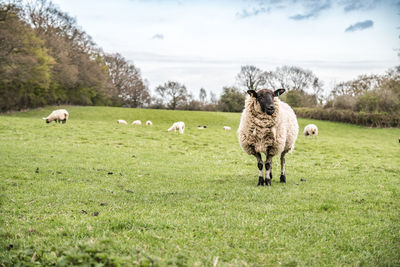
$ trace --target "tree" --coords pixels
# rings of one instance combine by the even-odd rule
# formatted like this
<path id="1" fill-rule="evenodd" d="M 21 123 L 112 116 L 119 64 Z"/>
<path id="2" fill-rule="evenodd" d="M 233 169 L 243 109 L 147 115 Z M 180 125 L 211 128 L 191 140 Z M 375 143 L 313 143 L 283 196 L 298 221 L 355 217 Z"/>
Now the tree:
<path id="1" fill-rule="evenodd" d="M 283 87 L 288 93 L 281 97 L 288 102 L 288 103 L 297 107 L 311 107 L 323 102 L 323 84 L 310 70 L 306 70 L 299 67 L 291 66 L 277 67 L 275 71 L 267 71 L 263 73 L 263 78 L 266 84 L 272 91 Z"/>
<path id="2" fill-rule="evenodd" d="M 50 86 L 50 77 L 51 69 L 54 63 L 54 59 L 48 55 L 47 50 L 44 46 L 42 40 L 36 36 L 33 30 L 20 18 L 22 10 L 15 5 L 9 4 L 8 5 L 0 4 L 0 110 L 5 111 L 11 109 L 18 109 L 41 106 L 47 103 L 46 96 Z"/>
<path id="3" fill-rule="evenodd" d="M 201 102 L 204 104 L 206 102 L 207 96 L 206 90 L 203 88 L 201 88 L 199 94 L 200 103 Z"/>
<path id="4" fill-rule="evenodd" d="M 239 81 L 240 86 L 246 87 L 245 88 L 245 90 L 256 90 L 260 89 L 261 86 L 265 84 L 265 81 L 263 73 L 260 69 L 254 66 L 251 65 L 241 66 L 241 70 L 237 76 L 237 80 Z"/>
<path id="5" fill-rule="evenodd" d="M 169 81 L 167 82 L 163 84 L 165 85 L 159 85 L 156 89 L 156 91 L 164 102 L 167 104 L 168 108 L 169 108 L 174 110 L 181 105 L 184 105 L 188 97 L 188 93 L 186 87 L 178 82 L 174 81 Z"/>
<path id="6" fill-rule="evenodd" d="M 48 95 L 49 102 L 58 103 L 68 103 L 88 105 L 97 104 L 106 104 L 113 93 L 110 89 L 114 88 L 109 83 L 109 78 L 103 61 L 101 57 L 101 51 L 92 40 L 93 39 L 77 26 L 76 20 L 60 10 L 51 2 L 44 0 L 28 2 L 25 8 L 25 18 L 35 31 L 36 35 L 44 41 L 50 55 L 56 60 L 51 75 L 51 89 Z"/>
<path id="7" fill-rule="evenodd" d="M 103 57 L 108 70 L 109 76 L 110 74 L 112 84 L 114 85 L 117 91 L 117 97 L 124 105 L 136 108 L 137 107 L 141 107 L 145 105 L 150 103 L 150 95 L 148 87 L 144 80 L 141 77 L 140 70 L 126 60 L 123 56 L 118 53 L 114 54 L 105 54 Z"/>
<path id="8" fill-rule="evenodd" d="M 270 78 L 267 83 L 272 84 L 276 87 L 283 88 L 288 91 L 293 90 L 300 91 L 304 91 L 308 93 L 314 93 L 322 91 L 322 84 L 316 76 L 310 70 L 306 70 L 299 67 L 291 66 L 283 66 L 277 68 L 273 74 L 266 76 Z"/>
<path id="9" fill-rule="evenodd" d="M 234 87 L 224 87 L 223 90 L 219 103 L 219 108 L 221 111 L 228 112 L 238 112 L 242 111 L 244 107 L 245 97 L 244 93 L 241 92 L 238 88 Z"/>

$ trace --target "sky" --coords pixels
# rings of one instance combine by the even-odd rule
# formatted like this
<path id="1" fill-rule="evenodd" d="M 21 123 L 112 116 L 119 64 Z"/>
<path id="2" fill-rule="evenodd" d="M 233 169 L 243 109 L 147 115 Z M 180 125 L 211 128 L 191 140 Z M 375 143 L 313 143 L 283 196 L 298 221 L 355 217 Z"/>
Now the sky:
<path id="1" fill-rule="evenodd" d="M 220 95 L 223 87 L 237 85 L 236 77 L 242 65 L 253 65 L 263 70 L 271 71 L 283 65 L 297 66 L 311 71 L 324 82 L 326 94 L 336 83 L 353 79 L 362 74 L 383 74 L 388 69 L 400 64 L 398 53 L 400 48 L 400 0 L 229 0 L 96 0 L 52 0 L 59 8 L 77 20 L 77 24 L 92 37 L 95 43 L 105 51 L 111 53 L 119 53 L 141 70 L 142 77 L 146 79 L 151 90 L 171 79 L 184 84 L 197 98 L 200 87 Z"/>

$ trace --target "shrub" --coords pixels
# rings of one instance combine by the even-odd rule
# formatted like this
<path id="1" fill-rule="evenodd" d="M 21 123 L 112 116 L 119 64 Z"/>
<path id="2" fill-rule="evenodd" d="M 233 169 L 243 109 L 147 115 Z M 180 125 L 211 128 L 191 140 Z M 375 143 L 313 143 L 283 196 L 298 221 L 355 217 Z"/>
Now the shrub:
<path id="1" fill-rule="evenodd" d="M 356 112 L 349 110 L 326 108 L 327 109 L 317 108 L 294 108 L 295 112 L 298 117 L 322 120 L 326 120 L 340 122 L 362 125 L 370 127 L 400 127 L 400 114 L 390 113 L 380 112 L 382 113 L 376 113 Z"/>

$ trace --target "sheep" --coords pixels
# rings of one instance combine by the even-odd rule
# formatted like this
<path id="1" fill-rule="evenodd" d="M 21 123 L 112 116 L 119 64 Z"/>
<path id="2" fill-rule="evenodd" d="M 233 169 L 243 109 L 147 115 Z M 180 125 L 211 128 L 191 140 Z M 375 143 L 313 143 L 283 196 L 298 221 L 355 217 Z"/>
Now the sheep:
<path id="1" fill-rule="evenodd" d="M 318 134 L 318 127 L 314 124 L 307 124 L 309 125 L 305 126 L 304 131 L 304 136 L 306 137 L 311 136 L 311 138 L 315 135 L 317 138 Z"/>
<path id="2" fill-rule="evenodd" d="M 49 116 L 41 118 L 46 120 L 46 123 L 51 123 L 49 122 L 55 121 L 59 123 L 59 122 L 66 123 L 69 117 L 69 114 L 67 110 L 63 109 L 53 110 L 52 112 Z"/>
<path id="3" fill-rule="evenodd" d="M 141 125 L 141 121 L 140 120 L 137 120 L 133 121 L 131 125 Z"/>
<path id="4" fill-rule="evenodd" d="M 208 126 L 203 126 L 199 125 L 197 128 L 200 130 L 208 128 L 206 127 Z"/>
<path id="5" fill-rule="evenodd" d="M 185 126 L 184 122 L 181 121 L 177 122 L 173 123 L 173 125 L 168 129 L 169 133 L 171 131 L 177 132 L 175 131 L 179 130 L 179 133 L 182 134 L 184 133 Z"/>
<path id="6" fill-rule="evenodd" d="M 223 129 L 226 131 L 230 131 L 231 129 L 231 127 L 227 126 L 223 126 Z"/>
<path id="7" fill-rule="evenodd" d="M 146 123 L 147 126 L 152 126 L 153 125 L 151 121 L 149 119 Z"/>
<path id="8" fill-rule="evenodd" d="M 119 119 L 121 120 L 117 120 L 117 123 L 120 124 L 128 124 L 125 120 Z"/>
<path id="9" fill-rule="evenodd" d="M 286 89 L 280 89 L 273 91 L 267 89 L 263 89 L 258 91 L 250 90 L 246 91 L 250 95 L 245 102 L 245 108 L 242 113 L 238 133 L 239 142 L 242 149 L 247 153 L 256 157 L 259 174 L 259 179 L 258 186 L 271 185 L 272 173 L 272 158 L 276 155 L 280 154 L 281 164 L 281 170 L 280 183 L 286 183 L 285 168 L 285 155 L 294 149 L 294 145 L 298 135 L 299 127 L 295 113 L 289 105 L 279 100 L 278 96 L 284 93 Z M 261 153 L 266 154 L 265 169 L 265 181 L 263 177 L 263 163 Z"/>

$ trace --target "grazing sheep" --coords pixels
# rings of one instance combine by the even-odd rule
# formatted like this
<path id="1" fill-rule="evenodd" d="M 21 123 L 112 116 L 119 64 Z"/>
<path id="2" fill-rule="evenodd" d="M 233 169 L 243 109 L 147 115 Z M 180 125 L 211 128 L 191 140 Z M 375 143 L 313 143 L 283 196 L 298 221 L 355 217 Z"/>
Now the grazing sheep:
<path id="1" fill-rule="evenodd" d="M 208 126 L 203 126 L 199 125 L 197 128 L 201 130 L 202 129 L 206 129 L 207 127 Z"/>
<path id="2" fill-rule="evenodd" d="M 173 124 L 168 130 L 168 131 L 172 131 L 177 132 L 175 131 L 179 130 L 179 133 L 183 134 L 184 132 L 185 126 L 184 122 L 181 121 L 177 122 L 173 123 Z"/>
<path id="3" fill-rule="evenodd" d="M 305 126 L 304 131 L 304 136 L 306 137 L 311 136 L 311 138 L 315 135 L 317 138 L 318 134 L 318 127 L 316 125 L 312 124 L 307 124 L 309 125 Z"/>
<path id="4" fill-rule="evenodd" d="M 141 125 L 141 121 L 140 120 L 137 120 L 133 121 L 131 125 Z"/>
<path id="5" fill-rule="evenodd" d="M 250 96 L 245 100 L 245 108 L 243 111 L 238 131 L 239 137 L 239 142 L 243 150 L 248 154 L 253 155 L 257 158 L 259 173 L 258 186 L 271 185 L 272 173 L 272 157 L 279 154 L 281 155 L 281 170 L 280 183 L 286 183 L 285 170 L 285 154 L 292 151 L 298 134 L 299 128 L 296 116 L 294 112 L 289 105 L 279 100 L 278 96 L 284 93 L 285 89 L 280 89 L 273 91 L 266 89 L 257 91 L 251 90 L 247 91 Z M 263 176 L 263 163 L 261 153 L 266 154 L 265 169 L 266 169 L 265 178 L 265 182 Z"/>
<path id="6" fill-rule="evenodd" d="M 117 120 L 117 123 L 120 124 L 129 124 L 124 120 Z"/>
<path id="7" fill-rule="evenodd" d="M 231 127 L 227 126 L 223 126 L 223 128 L 226 132 L 227 131 L 231 130 Z"/>
<path id="8" fill-rule="evenodd" d="M 53 121 L 65 123 L 68 119 L 69 115 L 68 111 L 64 109 L 57 109 L 59 110 L 54 110 L 49 116 L 41 118 L 46 120 L 46 123 L 49 123 Z"/>
<path id="9" fill-rule="evenodd" d="M 153 125 L 151 121 L 149 119 L 146 123 L 147 126 L 152 126 Z"/>

